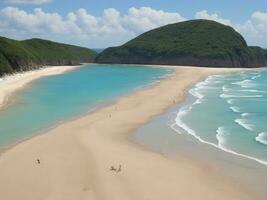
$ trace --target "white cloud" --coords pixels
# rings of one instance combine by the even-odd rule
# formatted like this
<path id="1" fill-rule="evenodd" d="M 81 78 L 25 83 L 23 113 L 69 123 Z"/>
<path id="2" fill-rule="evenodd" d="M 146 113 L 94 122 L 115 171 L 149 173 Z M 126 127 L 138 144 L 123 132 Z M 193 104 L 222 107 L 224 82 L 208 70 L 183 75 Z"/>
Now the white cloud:
<path id="1" fill-rule="evenodd" d="M 186 20 L 178 13 L 165 12 L 161 10 L 156 10 L 148 7 L 134 8 L 135 7 L 130 8 L 126 14 L 121 15 L 120 12 L 113 8 L 105 9 L 101 16 L 94 16 L 92 15 L 82 8 L 76 11 L 68 13 L 66 16 L 62 16 L 57 13 L 44 12 L 41 8 L 36 8 L 30 13 L 15 7 L 7 7 L 0 10 L 0 33 L 9 36 L 15 36 L 15 38 L 22 38 L 26 36 L 31 37 L 42 37 L 59 40 L 63 42 L 69 42 L 94 47 L 98 47 L 118 45 L 145 31 L 167 24 Z"/>
<path id="2" fill-rule="evenodd" d="M 198 12 L 195 14 L 195 18 L 200 19 L 207 19 L 212 20 L 228 25 L 232 26 L 232 27 L 243 35 L 249 45 L 256 45 L 260 46 L 267 47 L 267 13 L 257 11 L 253 13 L 252 14 L 250 18 L 243 23 L 234 23 L 230 20 L 225 18 L 220 17 L 218 13 L 214 13 L 210 14 L 205 10 Z"/>
<path id="3" fill-rule="evenodd" d="M 15 7 L 6 7 L 0 10 L 0 35 L 20 39 L 35 37 L 40 37 L 53 40 L 91 47 L 103 47 L 119 45 L 146 31 L 167 24 L 187 20 L 177 12 L 167 12 L 147 7 L 136 8 L 132 7 L 123 15 L 114 8 L 105 9 L 101 16 L 95 16 L 91 14 L 86 10 L 82 8 L 67 14 L 63 16 L 55 12 L 46 12 L 40 8 L 35 8 L 30 13 Z M 208 13 L 205 9 L 194 14 L 196 19 L 207 19 L 216 21 L 233 27 L 245 37 L 249 45 L 258 45 L 267 47 L 267 13 L 261 12 L 254 12 L 249 19 L 242 23 L 237 24 L 228 19 L 222 17 L 217 13 Z"/>
<path id="4" fill-rule="evenodd" d="M 52 2 L 52 0 L 4 0 L 5 3 L 12 4 L 39 4 L 39 5 L 41 4 L 48 3 Z"/>
<path id="5" fill-rule="evenodd" d="M 238 31 L 244 34 L 250 45 L 255 45 L 267 47 L 267 13 L 260 12 L 256 11 L 257 12 L 252 13 L 251 18 L 247 20 L 244 24 L 239 25 L 239 24 L 236 26 Z"/>
<path id="6" fill-rule="evenodd" d="M 124 26 L 128 27 L 132 30 L 136 31 L 137 32 L 143 32 L 166 24 L 178 22 L 187 20 L 178 13 L 175 13 L 165 12 L 161 10 L 155 10 L 149 7 L 142 7 L 138 9 L 133 7 L 128 10 L 128 14 L 123 17 L 123 20 Z"/>
<path id="7" fill-rule="evenodd" d="M 252 15 L 252 19 L 253 19 L 258 22 L 263 23 L 265 23 L 266 25 L 267 21 L 267 13 L 265 13 L 257 11 L 258 12 L 254 12 Z"/>
<path id="8" fill-rule="evenodd" d="M 233 26 L 230 20 L 226 19 L 220 17 L 218 13 L 214 13 L 210 14 L 206 11 L 208 10 L 204 10 L 200 11 L 195 14 L 195 18 L 198 19 L 204 19 L 216 21 L 223 24 L 231 26 Z"/>
<path id="9" fill-rule="evenodd" d="M 69 18 L 64 21 L 60 15 L 56 13 L 46 13 L 40 8 L 35 8 L 32 13 L 28 13 L 24 11 L 17 8 L 11 7 L 7 7 L 1 10 L 0 11 L 0 19 L 1 19 L 6 22 L 6 29 L 10 28 L 15 29 L 19 32 L 23 31 L 31 33 L 42 33 L 47 31 L 53 33 L 61 33 L 65 31 L 71 31 L 71 33 L 75 33 L 76 28 L 72 22 Z"/>
<path id="10" fill-rule="evenodd" d="M 267 13 L 259 12 L 254 12 L 251 17 L 252 23 L 253 23 L 257 30 L 263 34 L 267 34 Z"/>

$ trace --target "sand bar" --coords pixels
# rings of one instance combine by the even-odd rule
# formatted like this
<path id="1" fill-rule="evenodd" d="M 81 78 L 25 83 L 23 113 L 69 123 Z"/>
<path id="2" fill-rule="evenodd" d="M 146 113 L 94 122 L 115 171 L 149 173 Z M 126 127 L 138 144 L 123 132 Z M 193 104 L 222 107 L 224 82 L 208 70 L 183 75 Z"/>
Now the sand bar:
<path id="1" fill-rule="evenodd" d="M 6 151 L 0 158 L 0 198 L 7 200 L 92 200 L 174 200 L 180 199 L 195 200 L 236 200 L 257 199 L 239 183 L 235 182 L 202 163 L 183 156 L 179 159 L 175 160 L 168 159 L 162 156 L 136 144 L 131 141 L 131 133 L 139 126 L 146 123 L 154 116 L 162 113 L 173 104 L 183 100 L 186 93 L 186 88 L 209 74 L 215 74 L 232 71 L 229 69 L 221 69 L 184 67 L 178 67 L 175 74 L 154 87 L 140 91 L 126 97 L 120 98 L 114 105 L 103 108 L 93 113 L 70 122 L 65 123 L 46 133 L 21 143 Z M 110 171 L 111 166 L 118 168 L 121 164 L 121 172 Z M 40 165 L 36 160 L 40 159 Z"/>

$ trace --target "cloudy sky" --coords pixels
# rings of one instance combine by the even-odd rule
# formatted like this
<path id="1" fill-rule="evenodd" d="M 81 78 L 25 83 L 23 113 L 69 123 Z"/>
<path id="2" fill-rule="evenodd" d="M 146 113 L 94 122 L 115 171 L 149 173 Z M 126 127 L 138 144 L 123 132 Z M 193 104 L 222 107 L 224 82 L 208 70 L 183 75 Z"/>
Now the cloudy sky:
<path id="1" fill-rule="evenodd" d="M 211 19 L 232 26 L 245 37 L 249 45 L 255 45 L 267 47 L 267 0 L 163 0 L 62 0 L 0 0 L 0 35 L 16 39 L 25 39 L 35 37 L 47 39 L 94 48 L 102 48 L 119 45 L 148 30 L 167 24 L 192 19 Z"/>

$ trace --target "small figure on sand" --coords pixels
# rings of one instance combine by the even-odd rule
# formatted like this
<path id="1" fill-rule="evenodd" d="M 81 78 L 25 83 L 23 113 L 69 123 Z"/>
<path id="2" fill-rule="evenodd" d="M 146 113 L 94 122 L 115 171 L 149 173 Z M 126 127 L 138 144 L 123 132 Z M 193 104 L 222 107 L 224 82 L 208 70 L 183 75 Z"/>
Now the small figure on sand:
<path id="1" fill-rule="evenodd" d="M 113 166 L 111 166 L 110 169 L 110 171 L 116 171 L 116 168 Z"/>
<path id="2" fill-rule="evenodd" d="M 40 159 L 37 159 L 37 164 L 40 164 Z"/>
<path id="3" fill-rule="evenodd" d="M 121 165 L 119 165 L 119 167 L 117 171 L 118 172 L 122 171 L 121 170 Z"/>
<path id="4" fill-rule="evenodd" d="M 116 168 L 113 166 L 110 167 L 110 171 L 114 171 L 118 173 L 119 172 L 121 172 L 122 168 L 122 166 L 120 164 L 118 168 Z"/>

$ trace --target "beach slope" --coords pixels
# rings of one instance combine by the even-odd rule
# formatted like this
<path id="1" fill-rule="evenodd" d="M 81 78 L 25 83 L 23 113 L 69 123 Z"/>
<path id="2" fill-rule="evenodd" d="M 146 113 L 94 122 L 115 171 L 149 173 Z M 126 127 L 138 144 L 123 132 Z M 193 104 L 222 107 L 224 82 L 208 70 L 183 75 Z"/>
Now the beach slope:
<path id="1" fill-rule="evenodd" d="M 180 67 L 175 69 L 175 74 L 153 87 L 139 91 L 133 94 L 119 99 L 115 104 L 99 110 L 76 120 L 60 125 L 47 133 L 33 138 L 17 145 L 3 153 L 0 158 L 0 199 L 11 200 L 80 200 L 84 199 L 113 200 L 160 200 L 164 199 L 173 200 L 182 199 L 215 200 L 237 200 L 254 199 L 241 185 L 218 173 L 209 166 L 185 157 L 175 160 L 168 159 L 132 142 L 130 133 L 143 124 L 147 123 L 153 116 L 161 114 L 172 105 L 184 99 L 187 88 L 207 75 L 227 72 L 231 69 L 214 69 L 208 68 Z M 111 166 L 118 169 L 121 164 L 121 172 L 110 170 Z"/>

